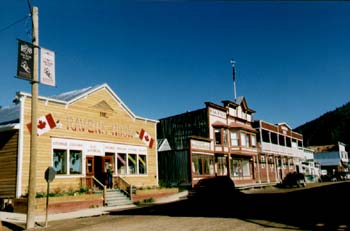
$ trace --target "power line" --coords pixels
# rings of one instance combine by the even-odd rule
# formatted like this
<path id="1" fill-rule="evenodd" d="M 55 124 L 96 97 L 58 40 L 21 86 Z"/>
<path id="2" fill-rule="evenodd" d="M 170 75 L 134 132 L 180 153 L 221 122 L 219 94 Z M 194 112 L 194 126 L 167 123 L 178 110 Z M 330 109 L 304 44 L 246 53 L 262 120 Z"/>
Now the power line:
<path id="1" fill-rule="evenodd" d="M 19 19 L 12 23 L 8 25 L 1 29 L 0 28 L 0 33 L 4 32 L 5 31 L 15 25 L 25 20 L 29 17 L 31 17 L 31 15 L 28 15 L 24 17 L 20 19 Z"/>

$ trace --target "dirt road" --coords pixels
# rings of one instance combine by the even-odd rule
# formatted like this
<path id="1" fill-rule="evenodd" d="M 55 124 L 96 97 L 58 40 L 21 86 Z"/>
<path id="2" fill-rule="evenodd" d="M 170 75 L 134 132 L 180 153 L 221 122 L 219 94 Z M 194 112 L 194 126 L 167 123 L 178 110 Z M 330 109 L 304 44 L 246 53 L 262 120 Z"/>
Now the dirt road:
<path id="1" fill-rule="evenodd" d="M 325 185 L 321 187 L 310 187 L 303 189 L 293 189 L 277 191 L 258 191 L 246 193 L 241 193 L 234 198 L 224 198 L 225 203 L 217 203 L 218 198 L 208 198 L 204 201 L 200 200 L 186 200 L 160 205 L 116 212 L 112 212 L 108 215 L 96 217 L 66 220 L 49 222 L 49 227 L 45 228 L 37 228 L 36 230 L 58 231 L 59 230 L 84 230 L 99 231 L 108 230 L 145 231 L 150 230 L 159 231 L 188 230 L 289 230 L 350 230 L 350 222 L 349 215 L 343 212 L 343 208 L 348 208 L 350 204 L 349 196 L 350 194 L 350 182 L 340 182 L 340 183 Z M 11 230 L 22 230 L 11 228 L 5 227 L 4 231 Z"/>

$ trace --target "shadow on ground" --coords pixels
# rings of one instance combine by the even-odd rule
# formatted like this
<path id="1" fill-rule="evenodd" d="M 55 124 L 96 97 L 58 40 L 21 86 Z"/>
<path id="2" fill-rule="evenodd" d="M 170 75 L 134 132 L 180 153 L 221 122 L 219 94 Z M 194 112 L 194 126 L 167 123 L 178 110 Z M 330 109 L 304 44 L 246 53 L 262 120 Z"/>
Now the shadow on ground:
<path id="1" fill-rule="evenodd" d="M 215 197 L 209 196 L 205 198 L 193 198 L 172 203 L 145 207 L 131 210 L 116 212 L 112 212 L 111 215 L 155 215 L 191 217 L 210 217 L 235 218 L 269 227 L 274 227 L 274 224 L 283 224 L 301 229 L 314 230 L 350 230 L 350 216 L 348 212 L 350 203 L 350 182 L 342 182 L 335 184 L 286 192 L 276 193 L 260 193 L 246 194 L 241 192 L 231 197 Z"/>

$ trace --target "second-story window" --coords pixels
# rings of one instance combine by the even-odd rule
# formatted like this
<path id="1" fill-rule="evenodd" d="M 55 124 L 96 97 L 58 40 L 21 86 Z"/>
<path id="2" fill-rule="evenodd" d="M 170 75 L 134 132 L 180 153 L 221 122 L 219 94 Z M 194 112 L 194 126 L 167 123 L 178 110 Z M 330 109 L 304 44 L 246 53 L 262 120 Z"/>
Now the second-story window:
<path id="1" fill-rule="evenodd" d="M 231 146 L 238 146 L 238 141 L 237 132 L 235 131 L 231 131 Z"/>
<path id="2" fill-rule="evenodd" d="M 247 145 L 246 134 L 244 133 L 240 133 L 240 135 L 241 141 L 240 139 L 241 143 L 242 144 L 240 145 L 245 147 Z"/>
<path id="3" fill-rule="evenodd" d="M 222 144 L 221 137 L 221 129 L 217 128 L 215 130 L 215 144 Z"/>
<path id="4" fill-rule="evenodd" d="M 251 145 L 252 147 L 256 147 L 256 136 L 255 135 L 251 135 Z"/>

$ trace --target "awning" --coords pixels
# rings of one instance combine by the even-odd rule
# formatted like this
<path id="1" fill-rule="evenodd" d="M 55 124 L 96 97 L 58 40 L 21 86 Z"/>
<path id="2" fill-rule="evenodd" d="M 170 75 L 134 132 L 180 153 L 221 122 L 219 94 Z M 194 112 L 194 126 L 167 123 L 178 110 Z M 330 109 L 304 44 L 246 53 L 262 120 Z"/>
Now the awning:
<path id="1" fill-rule="evenodd" d="M 239 129 L 255 133 L 257 133 L 257 131 L 253 128 L 250 126 L 245 124 L 237 123 L 232 122 L 231 124 L 230 122 L 229 128 L 232 128 Z"/>

